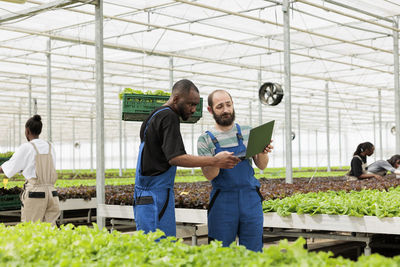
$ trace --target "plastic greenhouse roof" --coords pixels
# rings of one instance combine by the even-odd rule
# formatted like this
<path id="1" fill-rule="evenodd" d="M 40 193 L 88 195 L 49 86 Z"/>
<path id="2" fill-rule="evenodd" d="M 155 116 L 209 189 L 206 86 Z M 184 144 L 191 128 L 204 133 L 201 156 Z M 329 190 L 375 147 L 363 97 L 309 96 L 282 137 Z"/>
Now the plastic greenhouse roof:
<path id="1" fill-rule="evenodd" d="M 159 89 L 168 91 L 170 87 L 170 57 L 173 61 L 173 81 L 185 78 L 194 81 L 204 99 L 214 89 L 226 89 L 233 95 L 238 122 L 256 125 L 260 122 L 260 107 L 262 114 L 262 121 L 277 120 L 277 126 L 282 128 L 285 122 L 284 100 L 277 106 L 259 105 L 258 90 L 260 83 L 269 82 L 284 83 L 283 64 L 283 22 L 281 1 L 266 0 L 204 1 L 177 0 L 173 1 L 146 1 L 106 0 L 104 4 L 104 50 L 105 126 L 106 138 L 118 136 L 120 115 L 118 93 L 125 87 L 154 90 Z M 400 14 L 400 3 L 395 0 L 300 0 L 291 2 L 290 18 L 291 30 L 291 65 L 292 119 L 295 126 L 299 109 L 303 130 L 321 129 L 325 123 L 325 92 L 328 85 L 331 128 L 337 130 L 337 118 L 340 110 L 342 118 L 342 128 L 346 131 L 361 131 L 370 129 L 373 117 L 378 115 L 378 89 L 382 95 L 382 122 L 388 124 L 393 123 L 395 118 L 394 101 L 393 32 L 398 30 L 393 23 Z M 6 17 L 53 1 L 28 1 L 24 4 L 17 4 L 0 1 L 0 99 L 1 103 L 0 122 L 0 145 L 7 143 L 14 127 L 18 127 L 20 114 L 22 125 L 28 117 L 28 91 L 31 84 L 32 98 L 37 99 L 39 113 L 46 123 L 47 93 L 47 46 L 50 41 L 53 135 L 53 140 L 71 138 L 73 117 L 81 140 L 90 138 L 89 119 L 95 117 L 95 91 L 94 6 L 84 1 L 72 1 L 63 7 L 47 9 L 35 15 L 5 21 Z M 196 125 L 182 125 L 182 131 L 186 134 L 199 131 L 214 123 L 204 104 L 203 109 L 204 116 Z M 126 124 L 128 137 L 137 136 L 139 122 L 130 122 Z M 258 79 L 259 71 L 262 78 Z"/>

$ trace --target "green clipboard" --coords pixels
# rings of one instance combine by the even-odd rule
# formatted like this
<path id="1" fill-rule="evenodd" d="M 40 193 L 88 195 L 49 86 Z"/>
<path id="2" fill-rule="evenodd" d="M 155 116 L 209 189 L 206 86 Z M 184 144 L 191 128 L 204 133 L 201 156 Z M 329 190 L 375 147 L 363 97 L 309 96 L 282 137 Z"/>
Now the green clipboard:
<path id="1" fill-rule="evenodd" d="M 246 152 L 246 154 L 236 155 L 240 158 L 243 159 L 243 158 L 247 159 L 252 157 L 257 154 L 262 152 L 270 143 L 272 136 L 275 120 L 274 120 L 267 123 L 261 125 L 250 130 L 250 131 Z"/>

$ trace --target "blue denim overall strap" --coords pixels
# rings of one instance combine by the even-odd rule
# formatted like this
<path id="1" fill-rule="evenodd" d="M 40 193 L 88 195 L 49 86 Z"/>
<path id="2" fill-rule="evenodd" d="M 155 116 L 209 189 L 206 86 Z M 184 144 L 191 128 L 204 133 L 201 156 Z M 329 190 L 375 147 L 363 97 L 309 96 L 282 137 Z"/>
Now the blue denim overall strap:
<path id="1" fill-rule="evenodd" d="M 233 169 L 221 169 L 217 177 L 212 180 L 213 188 L 210 197 L 210 202 L 208 212 L 208 230 L 209 240 L 218 240 L 223 242 L 223 246 L 228 246 L 235 241 L 236 237 L 239 236 L 239 244 L 243 245 L 248 249 L 255 251 L 262 251 L 263 214 L 260 194 L 259 191 L 259 182 L 254 176 L 254 170 L 250 164 L 250 160 L 243 160 L 236 165 Z M 246 150 L 241 132 L 240 126 L 236 123 L 237 133 L 238 145 L 233 147 L 222 148 L 218 141 L 212 133 L 206 132 L 211 138 L 216 148 L 215 153 L 223 151 L 229 151 L 238 154 Z"/>
<path id="2" fill-rule="evenodd" d="M 174 192 L 173 188 L 177 166 L 172 166 L 164 173 L 154 176 L 148 176 L 142 175 L 141 166 L 143 148 L 145 143 L 144 141 L 140 143 L 135 179 L 134 204 L 134 215 L 137 227 L 137 230 L 142 230 L 147 233 L 160 229 L 168 236 L 176 236 L 175 207 Z M 145 140 L 148 125 L 155 115 L 162 111 L 170 109 L 168 106 L 157 111 L 151 116 L 146 125 L 144 132 L 144 136 L 143 140 Z"/>
<path id="3" fill-rule="evenodd" d="M 217 177 L 212 180 L 213 188 L 224 190 L 240 189 L 244 187 L 255 188 L 260 186 L 259 182 L 254 176 L 254 171 L 251 165 L 250 160 L 243 160 L 236 165 L 233 169 L 221 169 Z M 246 147 L 243 143 L 243 138 L 239 124 L 236 124 L 238 145 L 231 147 L 226 147 L 222 148 L 218 141 L 215 137 L 211 132 L 207 131 L 206 132 L 210 137 L 212 141 L 215 146 L 215 154 L 216 154 L 222 151 L 234 152 L 235 155 L 242 153 L 246 151 Z"/>

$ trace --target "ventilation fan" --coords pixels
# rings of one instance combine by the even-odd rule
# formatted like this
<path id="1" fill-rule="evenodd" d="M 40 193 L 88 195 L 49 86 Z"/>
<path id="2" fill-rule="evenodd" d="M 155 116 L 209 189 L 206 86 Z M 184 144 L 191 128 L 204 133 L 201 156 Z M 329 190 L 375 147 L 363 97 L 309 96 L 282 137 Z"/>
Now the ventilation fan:
<path id="1" fill-rule="evenodd" d="M 259 98 L 261 102 L 261 103 L 266 104 L 272 106 L 278 105 L 282 100 L 284 94 L 281 85 L 280 85 L 276 83 L 267 82 L 262 85 L 259 90 Z"/>

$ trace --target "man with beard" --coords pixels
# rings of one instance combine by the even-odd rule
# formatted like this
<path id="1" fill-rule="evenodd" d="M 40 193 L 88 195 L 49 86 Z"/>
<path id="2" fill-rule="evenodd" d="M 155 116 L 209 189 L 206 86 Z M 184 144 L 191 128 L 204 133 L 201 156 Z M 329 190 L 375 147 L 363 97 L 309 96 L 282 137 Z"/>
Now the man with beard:
<path id="1" fill-rule="evenodd" d="M 259 190 L 260 186 L 259 182 L 254 176 L 254 171 L 251 165 L 251 159 L 245 159 L 239 163 L 232 169 L 226 169 L 213 166 L 202 167 L 203 174 L 212 184 L 212 189 L 208 211 L 208 231 L 209 241 L 214 240 L 218 240 L 223 242 L 223 246 L 229 246 L 238 236 L 240 245 L 244 245 L 247 249 L 255 251 L 261 251 L 263 246 L 262 236 L 263 232 L 263 217 L 262 204 L 263 198 Z M 218 153 L 225 152 L 232 152 L 236 155 L 241 154 L 246 150 L 249 134 L 251 128 L 248 126 L 240 126 L 234 122 L 235 118 L 235 113 L 233 103 L 231 96 L 227 91 L 221 90 L 215 90 L 208 97 L 208 110 L 213 116 L 215 120 L 215 127 L 200 136 L 198 140 L 198 154 L 205 156 L 212 156 Z M 255 165 L 261 170 L 265 169 L 269 161 L 268 154 L 273 149 L 272 145 L 268 145 L 263 152 L 256 154 L 253 158 Z"/>
<path id="2" fill-rule="evenodd" d="M 213 166 L 217 168 L 224 168 L 229 169 L 234 167 L 240 160 L 228 152 L 223 152 L 219 153 L 214 156 L 208 156 L 200 157 L 186 154 L 180 130 L 180 117 L 185 121 L 195 112 L 196 108 L 200 101 L 199 91 L 195 85 L 189 80 L 181 80 L 174 84 L 170 98 L 164 105 L 154 110 L 142 124 L 140 131 L 141 144 L 140 145 L 135 178 L 134 203 L 134 214 L 137 230 L 142 230 L 146 233 L 160 228 L 168 236 L 176 236 L 175 205 L 173 185 L 177 166 L 186 167 L 198 167 Z"/>

